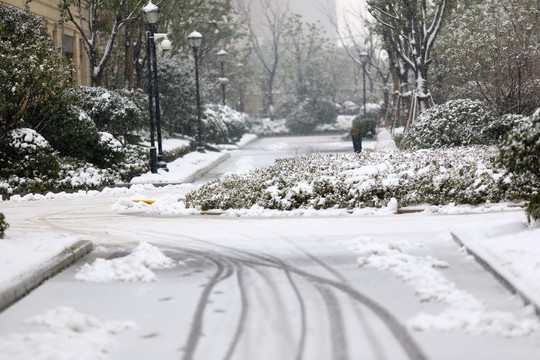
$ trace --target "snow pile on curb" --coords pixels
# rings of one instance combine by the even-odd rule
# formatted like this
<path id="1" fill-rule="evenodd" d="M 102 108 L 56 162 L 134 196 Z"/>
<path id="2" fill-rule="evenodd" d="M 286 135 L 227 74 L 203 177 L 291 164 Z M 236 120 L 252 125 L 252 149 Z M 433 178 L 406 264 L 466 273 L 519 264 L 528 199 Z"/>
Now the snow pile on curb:
<path id="1" fill-rule="evenodd" d="M 33 232 L 26 232 L 10 228 L 10 231 L 6 234 L 6 238 L 0 241 L 0 282 L 0 291 L 7 289 L 11 284 L 18 283 L 23 278 L 37 269 L 54 259 L 55 256 L 62 253 L 71 247 L 80 240 L 78 237 L 68 236 L 64 234 L 55 233 Z"/>
<path id="2" fill-rule="evenodd" d="M 171 268 L 177 265 L 174 261 L 166 256 L 157 248 L 145 242 L 138 245 L 129 255 L 123 257 L 110 260 L 99 258 L 95 260 L 93 264 L 85 264 L 74 277 L 79 280 L 94 282 L 121 281 L 135 281 L 148 282 L 157 280 L 155 274 L 151 269 L 156 269 Z"/>
<path id="3" fill-rule="evenodd" d="M 505 312 L 489 312 L 482 303 L 471 294 L 457 288 L 455 284 L 446 279 L 437 269 L 449 267 L 448 263 L 438 260 L 430 256 L 424 257 L 414 256 L 404 252 L 413 245 L 405 241 L 385 243 L 378 242 L 368 237 L 359 237 L 353 249 L 361 255 L 357 261 L 360 266 L 368 266 L 383 271 L 389 271 L 397 278 L 413 286 L 421 301 L 433 301 L 443 303 L 449 307 L 442 314 L 434 315 L 421 313 L 408 321 L 408 326 L 415 331 L 432 330 L 441 330 L 445 331 L 460 330 L 473 335 L 484 334 L 512 337 L 528 335 L 540 327 L 532 309 L 526 308 L 519 317 L 511 313 Z"/>
<path id="4" fill-rule="evenodd" d="M 496 272 L 508 280 L 521 293 L 540 308 L 540 258 L 540 223 L 528 227 L 524 221 L 508 220 L 499 220 L 495 222 L 470 224 L 457 226 L 451 230 L 467 248 L 487 262 Z"/>
<path id="5" fill-rule="evenodd" d="M 137 326 L 133 321 L 117 322 L 119 321 L 102 322 L 96 318 L 80 313 L 70 307 L 58 307 L 41 315 L 35 316 L 25 321 L 26 323 L 40 326 L 48 329 L 48 331 L 41 331 L 28 334 L 13 334 L 0 339 L 0 353 L 3 358 L 12 360 L 41 359 L 73 359 L 84 360 L 107 359 L 107 354 L 114 341 L 112 336 Z"/>

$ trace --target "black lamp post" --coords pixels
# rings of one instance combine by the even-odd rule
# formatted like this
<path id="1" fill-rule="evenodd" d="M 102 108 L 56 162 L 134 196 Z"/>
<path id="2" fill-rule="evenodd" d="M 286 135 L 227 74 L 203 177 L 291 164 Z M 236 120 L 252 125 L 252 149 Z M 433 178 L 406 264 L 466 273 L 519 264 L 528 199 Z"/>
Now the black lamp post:
<path id="1" fill-rule="evenodd" d="M 360 52 L 359 55 L 360 61 L 362 62 L 363 74 L 363 96 L 364 114 L 364 118 L 368 117 L 367 116 L 366 103 L 366 66 L 369 58 L 369 54 L 366 52 Z"/>
<path id="2" fill-rule="evenodd" d="M 150 1 L 142 10 L 144 19 L 150 30 L 146 32 L 147 44 L 148 77 L 149 111 L 150 118 L 151 132 L 150 163 L 151 173 L 157 173 L 157 168 L 163 168 L 168 171 L 166 164 L 163 160 L 161 129 L 159 95 L 157 69 L 156 48 L 155 46 L 154 35 L 156 31 L 156 25 L 160 18 L 160 9 Z M 156 161 L 156 152 L 154 140 L 154 125 L 157 129 L 158 150 L 157 153 L 157 164 Z"/>
<path id="3" fill-rule="evenodd" d="M 227 56 L 227 52 L 223 49 L 222 49 L 216 54 L 221 63 L 221 77 L 219 80 L 222 90 L 222 105 L 226 105 L 226 84 L 228 83 L 228 79 L 225 76 L 225 72 L 224 68 L 225 60 Z"/>
<path id="4" fill-rule="evenodd" d="M 237 110 L 241 112 L 244 112 L 244 101 L 243 97 L 244 93 L 242 77 L 243 76 L 242 71 L 244 67 L 244 63 L 238 63 L 236 66 L 238 70 L 238 73 L 240 77 L 239 84 L 239 105 Z"/>
<path id="5" fill-rule="evenodd" d="M 199 76 L 198 53 L 198 49 L 202 42 L 202 36 L 198 31 L 193 31 L 188 37 L 189 42 L 193 49 L 195 65 L 196 85 L 196 91 L 197 113 L 198 139 L 197 151 L 204 153 L 205 151 L 202 142 L 201 114 L 200 94 L 199 83 Z"/>

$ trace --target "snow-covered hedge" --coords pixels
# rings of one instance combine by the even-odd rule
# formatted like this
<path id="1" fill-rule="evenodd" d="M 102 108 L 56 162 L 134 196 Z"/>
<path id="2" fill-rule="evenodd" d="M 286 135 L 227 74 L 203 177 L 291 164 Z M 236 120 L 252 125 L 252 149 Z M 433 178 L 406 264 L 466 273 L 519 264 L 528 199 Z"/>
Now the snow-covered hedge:
<path id="1" fill-rule="evenodd" d="M 532 188 L 520 182 L 520 178 L 502 175 L 505 171 L 495 166 L 493 160 L 498 154 L 496 147 L 478 147 L 396 152 L 348 154 L 317 154 L 294 158 L 278 160 L 273 166 L 254 170 L 243 174 L 233 174 L 208 183 L 186 195 L 186 205 L 204 210 L 250 208 L 255 205 L 270 209 L 290 210 L 297 208 L 341 208 L 384 207 L 395 197 L 400 206 L 419 204 L 473 204 L 517 200 L 525 200 Z"/>
<path id="2" fill-rule="evenodd" d="M 482 102 L 476 100 L 460 99 L 448 101 L 444 104 L 434 106 L 420 114 L 411 127 L 406 136 L 405 142 L 408 147 L 414 149 L 436 148 L 452 146 L 489 145 L 496 144 L 513 126 L 512 118 L 496 116 L 487 109 Z"/>
<path id="3" fill-rule="evenodd" d="M 99 133 L 101 138 L 98 143 L 98 148 L 102 149 L 102 161 L 110 163 L 107 168 L 102 169 L 95 165 L 84 160 L 69 156 L 61 157 L 59 153 L 50 146 L 49 142 L 34 130 L 25 128 L 14 130 L 0 137 L 0 195 L 7 195 L 25 193 L 29 192 L 34 193 L 72 189 L 90 189 L 129 180 L 147 170 L 148 162 L 141 148 L 133 145 L 123 147 L 110 133 Z"/>
<path id="4" fill-rule="evenodd" d="M 540 219 L 540 107 L 531 117 L 520 117 L 518 125 L 513 130 L 509 132 L 507 137 L 500 143 L 500 155 L 499 159 L 500 163 L 508 169 L 511 173 L 520 174 L 527 179 L 531 187 L 536 189 L 530 199 L 529 206 L 527 210 L 528 215 L 535 220 Z"/>
<path id="5" fill-rule="evenodd" d="M 60 166 L 58 155 L 46 140 L 42 136 L 32 129 L 23 128 L 13 130 L 3 136 L 0 140 L 0 194 L 4 194 L 8 193 L 13 184 L 17 184 L 18 187 L 33 192 L 40 192 L 52 186 L 58 177 Z"/>
<path id="6" fill-rule="evenodd" d="M 271 118 L 262 118 L 258 119 L 254 119 L 251 125 L 250 132 L 255 134 L 259 136 L 284 135 L 290 134 L 290 130 L 286 127 L 286 119 L 276 119 L 272 120 Z"/>
<path id="7" fill-rule="evenodd" d="M 136 105 L 130 98 L 130 94 L 124 91 L 109 90 L 101 87 L 92 87 L 80 86 L 70 90 L 71 94 L 74 95 L 78 106 L 84 110 L 93 121 L 97 127 L 99 131 L 105 131 L 117 136 L 126 136 L 141 129 L 147 125 L 145 112 Z"/>
<path id="8" fill-rule="evenodd" d="M 206 109 L 202 120 L 203 124 L 203 131 L 204 141 L 215 144 L 234 143 L 240 139 L 246 132 L 249 119 L 247 115 L 234 110 L 227 106 L 219 105 L 209 105 Z"/>

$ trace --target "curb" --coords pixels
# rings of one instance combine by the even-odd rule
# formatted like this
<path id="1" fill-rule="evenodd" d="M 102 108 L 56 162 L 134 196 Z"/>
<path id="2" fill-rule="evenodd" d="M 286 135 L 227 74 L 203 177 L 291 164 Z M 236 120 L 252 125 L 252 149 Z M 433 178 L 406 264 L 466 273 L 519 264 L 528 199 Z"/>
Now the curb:
<path id="1" fill-rule="evenodd" d="M 481 265 L 484 269 L 493 275 L 496 279 L 500 283 L 508 290 L 513 294 L 518 295 L 526 305 L 532 305 L 537 316 L 540 317 L 540 303 L 536 302 L 532 297 L 527 294 L 527 291 L 521 288 L 512 282 L 512 277 L 499 271 L 487 260 L 479 254 L 479 252 L 473 250 L 468 246 L 455 234 L 451 231 L 451 236 L 458 245 L 465 248 L 468 254 L 474 257 L 475 261 Z"/>
<path id="2" fill-rule="evenodd" d="M 213 169 L 226 160 L 230 158 L 230 153 L 225 153 L 220 157 L 215 160 L 203 168 L 202 168 L 198 170 L 194 173 L 188 176 L 182 180 L 182 183 L 191 183 L 195 181 Z"/>
<path id="3" fill-rule="evenodd" d="M 45 281 L 60 272 L 65 268 L 69 266 L 93 250 L 93 243 L 88 240 L 83 240 L 76 243 L 37 269 L 31 274 L 24 277 L 16 284 L 9 287 L 0 293 L 0 313 L 36 288 Z"/>

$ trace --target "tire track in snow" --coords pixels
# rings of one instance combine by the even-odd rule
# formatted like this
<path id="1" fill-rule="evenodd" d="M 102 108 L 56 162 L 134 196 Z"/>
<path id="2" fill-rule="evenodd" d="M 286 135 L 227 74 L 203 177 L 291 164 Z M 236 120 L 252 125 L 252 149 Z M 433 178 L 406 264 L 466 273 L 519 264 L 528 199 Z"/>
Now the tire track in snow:
<path id="1" fill-rule="evenodd" d="M 427 359 L 425 355 L 413 338 L 406 327 L 402 324 L 387 310 L 375 301 L 356 290 L 350 284 L 325 278 L 305 271 L 285 263 L 271 255 L 255 253 L 201 240 L 199 241 L 221 249 L 225 249 L 231 252 L 241 254 L 258 260 L 245 260 L 254 265 L 269 266 L 302 276 L 306 279 L 319 284 L 327 285 L 341 291 L 354 300 L 367 306 L 377 317 L 383 321 L 399 343 L 410 359 L 419 360 Z"/>
<path id="2" fill-rule="evenodd" d="M 222 276 L 225 270 L 224 265 L 220 262 L 210 259 L 209 260 L 213 262 L 216 267 L 216 271 L 209 281 L 205 286 L 201 295 L 196 309 L 193 318 L 190 331 L 186 342 L 183 348 L 184 351 L 183 360 L 192 360 L 201 336 L 202 336 L 203 320 L 204 315 L 212 289 L 222 280 Z"/>

